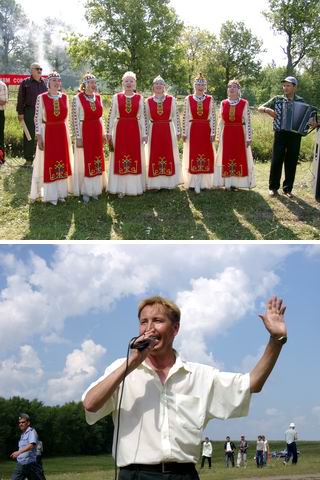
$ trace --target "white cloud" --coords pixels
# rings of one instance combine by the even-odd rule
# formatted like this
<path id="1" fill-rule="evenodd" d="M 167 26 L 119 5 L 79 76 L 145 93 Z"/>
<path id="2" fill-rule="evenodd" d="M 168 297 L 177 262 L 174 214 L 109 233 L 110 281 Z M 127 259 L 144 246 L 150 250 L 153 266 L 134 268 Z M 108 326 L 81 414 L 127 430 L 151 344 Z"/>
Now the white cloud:
<path id="1" fill-rule="evenodd" d="M 15 396 L 23 396 L 27 398 L 37 398 L 37 391 L 39 382 L 43 379 L 44 373 L 42 364 L 35 350 L 29 345 L 22 345 L 19 350 L 19 356 L 13 356 L 8 358 L 0 363 L 0 383 L 3 394 L 5 393 L 6 397 Z"/>
<path id="2" fill-rule="evenodd" d="M 282 414 L 277 408 L 267 408 L 265 412 L 266 415 L 272 417 L 276 417 Z"/>
<path id="3" fill-rule="evenodd" d="M 204 339 L 208 336 L 216 335 L 220 333 L 227 333 L 232 326 L 254 309 L 256 299 L 261 295 L 265 295 L 271 291 L 280 279 L 272 272 L 260 272 L 260 281 L 257 286 L 254 278 L 248 276 L 246 272 L 238 268 L 228 267 L 223 272 L 218 274 L 213 278 L 200 278 L 192 280 L 190 289 L 179 292 L 176 300 L 182 312 L 182 321 L 180 338 L 177 342 L 180 346 L 180 350 L 192 360 L 212 359 L 212 354 L 207 352 Z"/>
<path id="4" fill-rule="evenodd" d="M 76 349 L 71 353 L 67 355 L 65 366 L 64 370 L 59 377 L 53 378 L 48 380 L 48 386 L 46 394 L 46 399 L 48 403 L 61 404 L 68 401 L 80 399 L 83 392 L 90 382 L 92 380 L 97 376 L 97 370 L 96 365 L 102 356 L 106 353 L 106 349 L 100 345 L 96 344 L 91 340 L 85 340 L 82 344 L 81 349 Z"/>
<path id="5" fill-rule="evenodd" d="M 312 409 L 313 416 L 314 415 L 315 415 L 319 424 L 320 424 L 320 405 L 316 406 L 315 405 Z"/>

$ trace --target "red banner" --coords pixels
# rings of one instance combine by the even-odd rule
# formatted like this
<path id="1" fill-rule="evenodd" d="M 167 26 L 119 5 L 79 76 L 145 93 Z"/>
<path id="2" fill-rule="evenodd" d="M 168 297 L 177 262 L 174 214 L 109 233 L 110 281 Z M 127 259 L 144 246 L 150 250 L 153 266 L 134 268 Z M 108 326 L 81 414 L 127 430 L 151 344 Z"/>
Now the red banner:
<path id="1" fill-rule="evenodd" d="M 12 85 L 20 85 L 21 82 L 25 79 L 30 77 L 30 75 L 14 74 L 1 74 L 0 72 L 0 80 L 4 82 L 7 86 Z M 48 77 L 43 75 L 42 74 L 42 78 L 45 79 Z"/>

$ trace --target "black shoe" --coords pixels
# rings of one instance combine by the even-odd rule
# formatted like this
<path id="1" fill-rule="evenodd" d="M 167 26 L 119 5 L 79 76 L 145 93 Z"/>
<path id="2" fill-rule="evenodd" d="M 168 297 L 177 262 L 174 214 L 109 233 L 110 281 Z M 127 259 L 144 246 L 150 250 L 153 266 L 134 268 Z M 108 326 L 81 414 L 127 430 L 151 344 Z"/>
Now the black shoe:
<path id="1" fill-rule="evenodd" d="M 278 191 L 277 190 L 269 189 L 269 195 L 270 197 L 274 197 L 274 196 L 278 195 Z"/>
<path id="2" fill-rule="evenodd" d="M 283 191 L 283 194 L 288 198 L 292 198 L 293 197 L 292 193 L 287 191 Z"/>

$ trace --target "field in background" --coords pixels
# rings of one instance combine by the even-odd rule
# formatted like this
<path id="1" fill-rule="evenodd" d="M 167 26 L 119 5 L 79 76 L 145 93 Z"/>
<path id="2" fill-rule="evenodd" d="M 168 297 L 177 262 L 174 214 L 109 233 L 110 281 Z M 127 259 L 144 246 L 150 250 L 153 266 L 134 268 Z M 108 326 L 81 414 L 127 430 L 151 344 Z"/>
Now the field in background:
<path id="1" fill-rule="evenodd" d="M 299 442 L 298 447 L 301 452 L 297 466 L 289 465 L 285 467 L 283 464 L 283 459 L 272 459 L 266 467 L 258 470 L 253 459 L 254 453 L 255 441 L 249 442 L 248 461 L 248 465 L 246 469 L 231 468 L 227 470 L 224 464 L 223 442 L 213 442 L 213 467 L 210 471 L 207 466 L 201 471 L 199 463 L 197 466 L 198 471 L 204 480 L 229 480 L 266 478 L 271 477 L 294 479 L 294 475 L 300 475 L 302 480 L 306 480 L 311 477 L 308 475 L 315 475 L 315 478 L 320 479 L 320 442 Z M 112 480 L 114 476 L 113 458 L 109 455 L 107 456 L 97 456 L 64 457 L 44 459 L 45 472 L 47 480 Z M 6 462 L 0 462 L 0 476 L 1 480 L 8 480 L 14 467 L 14 462 Z M 285 446 L 284 442 L 270 441 L 271 450 L 282 450 Z"/>

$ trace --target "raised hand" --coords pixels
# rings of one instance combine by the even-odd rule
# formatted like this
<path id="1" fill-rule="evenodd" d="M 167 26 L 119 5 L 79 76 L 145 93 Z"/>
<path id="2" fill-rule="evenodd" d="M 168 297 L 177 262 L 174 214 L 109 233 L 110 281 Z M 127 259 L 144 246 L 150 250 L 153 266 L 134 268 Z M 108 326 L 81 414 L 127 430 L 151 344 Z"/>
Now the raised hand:
<path id="1" fill-rule="evenodd" d="M 263 322 L 266 328 L 272 337 L 279 338 L 287 335 L 287 328 L 284 320 L 284 316 L 286 308 L 287 307 L 283 304 L 283 300 L 273 295 L 268 301 L 266 305 L 266 311 L 264 315 L 259 315 Z"/>

